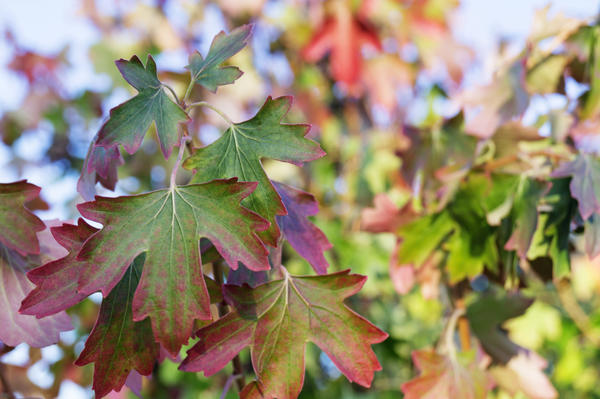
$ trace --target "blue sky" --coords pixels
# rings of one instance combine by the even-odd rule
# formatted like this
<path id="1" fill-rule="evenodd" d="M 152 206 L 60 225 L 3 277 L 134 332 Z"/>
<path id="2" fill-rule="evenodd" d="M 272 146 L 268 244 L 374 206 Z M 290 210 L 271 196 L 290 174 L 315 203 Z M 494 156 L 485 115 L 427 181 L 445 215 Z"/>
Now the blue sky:
<path id="1" fill-rule="evenodd" d="M 9 28 L 24 47 L 47 54 L 52 54 L 62 49 L 66 44 L 70 44 L 69 57 L 75 66 L 65 80 L 68 90 L 77 91 L 87 87 L 97 87 L 104 83 L 95 75 L 87 56 L 87 46 L 99 39 L 99 32 L 78 17 L 79 2 L 75 0 L 0 0 L 0 33 Z M 499 1 L 463 0 L 456 19 L 454 29 L 459 40 L 475 48 L 480 59 L 484 59 L 494 52 L 494 46 L 500 36 L 517 43 L 522 42 L 529 31 L 534 11 L 548 4 L 546 0 L 505 0 Z M 65 193 L 74 193 L 77 175 L 53 180 L 52 175 L 59 173 L 48 167 L 27 169 L 20 177 L 6 165 L 10 160 L 8 150 L 0 143 L 0 182 L 9 182 L 23 177 L 39 185 L 44 185 L 45 198 L 52 203 L 58 203 Z M 5 68 L 11 57 L 9 49 L 4 40 L 0 39 L 0 112 L 18 107 L 24 93 L 24 82 Z M 594 16 L 600 8 L 600 2 L 588 0 L 557 0 L 553 2 L 553 11 L 561 11 L 570 16 L 586 18 Z M 43 350 L 44 359 L 30 371 L 30 377 L 42 385 L 50 384 L 52 376 L 47 370 L 48 365 L 60 355 L 58 347 L 54 346 Z M 79 399 L 91 397 L 91 391 L 67 382 L 63 385 L 59 398 Z M 33 151 L 35 156 L 36 140 L 38 149 L 44 137 L 34 135 L 23 142 L 19 151 L 25 153 Z M 3 360 L 18 363 L 26 360 L 27 348 L 23 345 Z M 58 206 L 42 217 L 65 217 L 66 210 Z M 468 80 L 472 82 L 483 82 L 487 77 L 480 71 L 474 70 Z M 111 0 L 100 0 L 101 7 L 106 7 Z M 218 30 L 214 27 L 207 27 L 207 33 Z M 68 341 L 70 334 L 65 334 L 63 338 Z"/>

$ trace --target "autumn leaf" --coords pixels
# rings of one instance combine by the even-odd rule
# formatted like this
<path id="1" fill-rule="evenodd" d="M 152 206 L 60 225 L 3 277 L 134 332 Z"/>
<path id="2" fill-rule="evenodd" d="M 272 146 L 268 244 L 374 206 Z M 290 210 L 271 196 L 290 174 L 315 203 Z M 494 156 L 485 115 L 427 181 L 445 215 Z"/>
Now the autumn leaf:
<path id="1" fill-rule="evenodd" d="M 261 158 L 271 158 L 301 166 L 304 162 L 316 159 L 325 154 L 317 143 L 304 137 L 308 132 L 310 126 L 302 124 L 282 124 L 281 120 L 287 113 L 291 104 L 291 97 L 280 97 L 273 100 L 270 96 L 255 116 L 244 122 L 232 124 L 218 140 L 207 146 L 196 150 L 195 154 L 184 162 L 184 166 L 189 169 L 194 169 L 196 173 L 193 182 L 203 182 L 221 178 L 239 177 L 240 181 L 258 182 L 258 187 L 242 204 L 271 222 L 269 229 L 258 233 L 264 242 L 275 247 L 280 233 L 275 219 L 275 215 L 286 215 L 286 210 L 280 198 L 261 165 Z"/>
<path id="2" fill-rule="evenodd" d="M 220 370 L 244 348 L 250 345 L 252 363 L 258 379 L 245 387 L 241 394 L 242 398 L 296 398 L 302 389 L 304 372 L 304 353 L 307 340 L 313 342 L 329 356 L 341 372 L 350 380 L 366 387 L 370 386 L 374 372 L 382 369 L 369 345 L 386 340 L 386 334 L 344 305 L 344 299 L 357 293 L 366 280 L 364 276 L 349 274 L 349 270 L 329 275 L 304 277 L 292 276 L 284 270 L 284 278 L 261 285 L 254 289 L 246 285 L 240 287 L 228 285 L 224 288 L 226 301 L 235 309 L 214 323 L 198 331 L 199 342 L 189 351 L 180 368 L 186 371 L 203 371 L 208 377 Z"/>
<path id="3" fill-rule="evenodd" d="M 19 314 L 19 308 L 24 297 L 35 287 L 27 278 L 25 272 L 31 267 L 32 259 L 22 256 L 15 251 L 0 244 L 0 310 L 0 327 L 0 341 L 11 346 L 15 346 L 23 342 L 35 347 L 44 347 L 58 342 L 60 332 L 73 329 L 70 318 L 65 312 L 40 319 L 30 315 Z"/>
<path id="4" fill-rule="evenodd" d="M 107 297 L 103 299 L 98 318 L 82 352 L 76 362 L 79 367 L 94 361 L 94 375 L 93 388 L 97 397 L 103 397 L 112 390 L 120 391 L 131 371 L 135 370 L 143 375 L 150 375 L 159 353 L 159 345 L 154 340 L 150 320 L 146 319 L 137 322 L 133 320 L 132 311 L 132 304 L 135 290 L 141 278 L 144 261 L 144 254 L 138 256 L 127 270 L 121 281 L 117 284 Z"/>
<path id="5" fill-rule="evenodd" d="M 89 295 L 77 291 L 78 279 L 81 269 L 85 267 L 85 263 L 76 259 L 78 253 L 86 240 L 99 230 L 87 224 L 81 217 L 76 225 L 66 224 L 50 229 L 56 241 L 69 251 L 67 255 L 59 259 L 47 263 L 28 272 L 27 276 L 36 286 L 21 303 L 20 313 L 42 317 L 50 315 L 66 309 L 76 304 Z"/>
<path id="6" fill-rule="evenodd" d="M 600 213 L 600 160 L 592 154 L 581 153 L 572 161 L 561 164 L 552 174 L 552 177 L 571 177 L 570 190 L 573 198 L 577 199 L 579 211 L 583 219 L 586 220 L 595 213 Z"/>
<path id="7" fill-rule="evenodd" d="M 124 163 L 124 161 L 117 145 L 110 147 L 102 147 L 96 145 L 97 136 L 91 143 L 83 165 L 80 177 L 77 183 L 77 190 L 85 200 L 93 200 L 95 193 L 95 186 L 96 182 L 100 182 L 103 187 L 114 191 L 118 178 L 118 167 Z"/>
<path id="8" fill-rule="evenodd" d="M 313 36 L 310 41 L 302 50 L 302 57 L 309 62 L 315 62 L 324 57 L 330 51 L 330 61 L 331 74 L 334 79 L 351 87 L 357 83 L 361 75 L 363 59 L 362 50 L 363 45 L 368 45 L 374 49 L 381 50 L 381 44 L 376 32 L 364 19 L 354 15 L 345 1 L 332 2 L 333 8 L 331 16 L 324 21 L 322 25 Z"/>
<path id="9" fill-rule="evenodd" d="M 333 247 L 323 232 L 306 217 L 318 214 L 318 203 L 312 194 L 297 189 L 288 185 L 273 181 L 273 185 L 280 196 L 283 203 L 288 213 L 284 216 L 277 216 L 276 220 L 285 238 L 294 249 L 304 258 L 308 261 L 318 274 L 325 274 L 327 271 L 328 263 L 324 256 L 324 252 Z"/>
<path id="10" fill-rule="evenodd" d="M 413 363 L 421 371 L 421 375 L 401 385 L 405 399 L 481 399 L 487 398 L 487 387 L 488 383 L 486 375 L 475 362 L 471 353 L 453 359 L 449 356 L 439 354 L 430 349 L 416 350 L 412 354 Z"/>
<path id="11" fill-rule="evenodd" d="M 379 233 L 387 232 L 394 233 L 402 226 L 414 220 L 418 216 L 413 207 L 411 202 L 409 202 L 401 208 L 397 207 L 386 194 L 380 194 L 375 195 L 374 202 L 374 208 L 364 208 L 361 213 L 361 229 L 368 232 Z"/>
<path id="12" fill-rule="evenodd" d="M 170 99 L 166 93 L 162 83 L 158 80 L 156 64 L 152 56 L 148 55 L 145 67 L 138 57 L 134 55 L 129 61 L 122 59 L 116 61 L 117 66 L 126 81 L 139 91 L 135 97 L 112 109 L 108 121 L 103 125 L 98 133 L 97 145 L 109 149 L 120 143 L 130 155 L 135 153 L 142 143 L 143 138 L 153 122 L 155 123 L 161 149 L 165 158 L 169 156 L 173 147 L 179 140 L 178 124 L 188 121 L 189 118 L 182 108 Z"/>
<path id="13" fill-rule="evenodd" d="M 215 92 L 219 86 L 231 84 L 243 74 L 237 67 L 233 66 L 221 67 L 222 63 L 237 53 L 247 45 L 253 26 L 251 25 L 244 25 L 233 30 L 227 35 L 222 31 L 214 38 L 208 53 L 205 58 L 197 51 L 190 56 L 189 63 L 187 67 L 190 71 L 192 80 L 197 84 L 204 86 L 208 90 Z"/>
<path id="14" fill-rule="evenodd" d="M 38 197 L 40 188 L 23 180 L 14 183 L 0 184 L 0 243 L 24 256 L 28 254 L 38 254 L 40 250 L 39 243 L 35 233 L 45 229 L 44 223 L 24 206 L 25 203 Z"/>

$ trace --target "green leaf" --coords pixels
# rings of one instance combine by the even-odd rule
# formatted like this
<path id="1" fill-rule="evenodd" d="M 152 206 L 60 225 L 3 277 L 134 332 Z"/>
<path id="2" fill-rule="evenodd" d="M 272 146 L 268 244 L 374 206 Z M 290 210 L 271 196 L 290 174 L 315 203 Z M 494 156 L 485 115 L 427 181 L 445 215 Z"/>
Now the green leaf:
<path id="1" fill-rule="evenodd" d="M 442 212 L 438 214 L 425 216 L 400 228 L 398 233 L 402 240 L 398 253 L 398 259 L 401 264 L 411 264 L 415 267 L 420 267 L 441 243 L 455 228 L 455 226 L 448 212 Z"/>
<path id="2" fill-rule="evenodd" d="M 227 35 L 222 31 L 214 38 L 208 53 L 205 58 L 197 51 L 190 56 L 189 64 L 186 68 L 190 70 L 192 80 L 209 90 L 215 92 L 219 86 L 224 85 L 231 84 L 243 74 L 236 66 L 231 66 L 221 67 L 222 63 L 237 53 L 246 46 L 253 29 L 253 25 L 244 25 L 233 30 Z"/>
<path id="3" fill-rule="evenodd" d="M 486 265 L 489 269 L 497 271 L 498 255 L 495 238 L 495 228 L 487 224 L 486 211 L 483 206 L 490 187 L 490 182 L 488 178 L 480 175 L 471 175 L 468 181 L 464 182 L 447 208 L 455 224 L 455 231 L 448 242 L 447 248 L 449 252 L 447 263 L 451 284 L 466 278 L 471 278 L 481 273 Z"/>
<path id="4" fill-rule="evenodd" d="M 541 197 L 543 197 L 548 190 L 548 183 L 528 177 L 522 176 L 516 191 L 511 217 L 514 222 L 514 227 L 511 236 L 505 245 L 505 249 L 510 250 L 515 250 L 521 258 L 525 257 L 530 246 L 534 234 L 538 224 L 538 212 L 537 208 Z"/>
<path id="5" fill-rule="evenodd" d="M 305 277 L 291 276 L 283 268 L 285 275 L 283 279 L 267 283 L 252 289 L 248 285 L 240 286 L 225 285 L 225 300 L 236 309 L 209 326 L 199 330 L 197 334 L 200 340 L 188 353 L 180 368 L 186 371 L 203 371 L 208 377 L 220 370 L 244 348 L 250 345 L 252 362 L 258 381 L 251 382 L 241 393 L 241 398 L 273 398 L 284 399 L 297 397 L 303 385 L 305 345 L 309 341 L 313 342 L 327 354 L 342 373 L 350 380 L 366 387 L 370 386 L 374 372 L 382 369 L 370 346 L 388 338 L 385 333 L 349 309 L 344 303 L 344 299 L 357 293 L 365 282 L 366 277 L 349 273 L 349 270 L 329 275 Z"/>
<path id="6" fill-rule="evenodd" d="M 571 198 L 568 187 L 569 179 L 556 179 L 552 182 L 552 186 L 544 200 L 546 205 L 552 207 L 549 211 L 540 213 L 537 228 L 532 239 L 531 245 L 527 253 L 527 258 L 534 259 L 538 257 L 548 256 L 552 260 L 553 266 L 553 274 L 554 278 L 559 278 L 568 274 L 570 270 L 570 261 L 569 246 L 570 226 L 576 207 L 575 201 Z"/>
<path id="7" fill-rule="evenodd" d="M 24 256 L 28 254 L 39 254 L 40 250 L 39 243 L 35 233 L 45 229 L 45 225 L 41 220 L 25 207 L 25 203 L 38 197 L 40 188 L 23 180 L 17 182 L 5 184 L 0 184 L 0 243 Z"/>
<path id="8" fill-rule="evenodd" d="M 133 369 L 143 375 L 150 375 L 159 354 L 159 345 L 154 340 L 150 320 L 146 319 L 137 322 L 133 320 L 132 311 L 132 304 L 135 290 L 141 278 L 144 261 L 144 254 L 138 256 L 127 270 L 124 276 L 107 297 L 103 299 L 98 318 L 81 354 L 75 363 L 80 366 L 94 362 L 94 373 L 93 388 L 97 397 L 102 397 L 106 395 L 112 390 L 120 391 L 130 373 Z"/>
<path id="9" fill-rule="evenodd" d="M 233 179 L 194 185 L 175 187 L 139 195 L 113 198 L 97 197 L 95 201 L 77 205 L 83 217 L 103 224 L 103 228 L 88 239 L 81 249 L 77 258 L 80 262 L 78 291 L 87 294 L 100 290 L 106 297 L 121 279 L 128 267 L 140 253 L 146 252 L 143 274 L 133 299 L 133 317 L 136 322 L 150 316 L 156 339 L 171 353 L 175 355 L 191 335 L 195 319 L 211 320 L 210 302 L 202 271 L 199 252 L 199 241 L 201 237 L 208 238 L 232 269 L 236 269 L 239 261 L 254 271 L 269 269 L 267 251 L 255 233 L 255 229 L 263 229 L 268 226 L 263 219 L 239 205 L 240 201 L 249 195 L 257 183 L 238 183 Z"/>
<path id="10" fill-rule="evenodd" d="M 262 240 L 275 248 L 280 232 L 275 219 L 275 215 L 286 215 L 286 210 L 279 196 L 262 167 L 261 158 L 271 158 L 301 166 L 304 162 L 316 159 L 325 154 L 317 143 L 304 137 L 308 132 L 310 126 L 302 124 L 282 124 L 281 120 L 287 113 L 291 104 L 291 97 L 280 97 L 273 100 L 270 96 L 255 116 L 249 120 L 231 125 L 219 139 L 208 146 L 198 149 L 194 155 L 185 161 L 184 166 L 189 169 L 196 169 L 196 174 L 192 182 L 205 182 L 213 179 L 237 177 L 242 181 L 258 182 L 258 188 L 242 204 L 271 222 L 267 230 L 258 233 Z"/>
<path id="11" fill-rule="evenodd" d="M 493 293 L 488 293 L 480 296 L 468 306 L 466 314 L 473 332 L 479 340 L 485 351 L 496 361 L 505 364 L 513 357 L 517 355 L 522 348 L 509 339 L 506 332 L 501 329 L 502 323 L 508 320 L 519 316 L 525 313 L 526 309 L 533 303 L 533 299 L 527 298 L 520 293 L 506 293 L 499 290 Z"/>
<path id="12" fill-rule="evenodd" d="M 154 121 L 163 155 L 168 158 L 174 145 L 176 145 L 179 139 L 178 125 L 189 120 L 188 116 L 181 107 L 171 100 L 166 93 L 162 84 L 158 79 L 155 61 L 149 54 L 145 67 L 137 56 L 133 56 L 129 61 L 122 59 L 116 61 L 117 66 L 126 81 L 132 85 L 138 92 L 135 97 L 112 109 L 108 120 L 99 130 L 97 145 L 110 148 L 120 143 L 130 155 L 135 153 L 142 143 L 143 138 Z"/>

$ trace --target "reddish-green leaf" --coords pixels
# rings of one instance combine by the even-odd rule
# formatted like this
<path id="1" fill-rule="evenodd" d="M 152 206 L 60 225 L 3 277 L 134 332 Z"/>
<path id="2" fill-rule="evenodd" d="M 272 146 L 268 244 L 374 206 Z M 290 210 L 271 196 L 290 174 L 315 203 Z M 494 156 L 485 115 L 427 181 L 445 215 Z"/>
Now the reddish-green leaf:
<path id="1" fill-rule="evenodd" d="M 134 321 L 132 315 L 132 303 L 135 291 L 141 277 L 144 260 L 144 255 L 140 255 L 127 270 L 121 281 L 114 288 L 108 296 L 103 300 L 98 318 L 82 352 L 76 362 L 77 366 L 94 362 L 94 377 L 93 388 L 98 398 L 106 395 L 112 390 L 120 391 L 131 371 L 135 370 L 143 375 L 149 375 L 152 371 L 159 352 L 159 346 L 154 340 L 150 320 Z"/>
<path id="2" fill-rule="evenodd" d="M 572 196 L 577 200 L 580 213 L 583 219 L 586 220 L 595 213 L 600 213 L 600 160 L 596 157 L 590 154 L 579 154 L 575 160 L 563 164 L 556 169 L 551 176 L 556 177 L 564 177 L 571 176 L 570 188 Z"/>
<path id="3" fill-rule="evenodd" d="M 57 342 L 61 331 L 71 330 L 72 328 L 69 316 L 64 312 L 40 319 L 30 315 L 23 315 L 18 312 L 21 302 L 27 294 L 35 286 L 27 279 L 25 271 L 38 261 L 39 257 L 24 257 L 15 251 L 0 244 L 0 341 L 11 346 L 15 346 L 23 342 L 35 347 L 43 347 Z"/>
<path id="4" fill-rule="evenodd" d="M 53 235 L 57 242 L 70 252 L 64 257 L 50 262 L 27 273 L 29 280 L 38 286 L 22 301 L 20 313 L 42 317 L 56 313 L 72 306 L 84 299 L 88 295 L 77 291 L 78 279 L 81 269 L 87 265 L 82 261 L 77 261 L 76 258 L 84 242 L 97 230 L 80 218 L 77 226 L 66 224 L 51 229 Z"/>
<path id="5" fill-rule="evenodd" d="M 124 161 L 117 145 L 110 147 L 101 147 L 96 145 L 96 137 L 91 143 L 83 165 L 80 177 L 77 184 L 77 190 L 85 200 L 93 200 L 95 193 L 95 182 L 99 182 L 105 187 L 111 190 L 114 190 L 118 177 L 118 168 Z"/>
<path id="6" fill-rule="evenodd" d="M 273 182 L 275 188 L 280 196 L 288 214 L 284 216 L 277 216 L 276 220 L 286 239 L 295 250 L 310 263 L 317 273 L 324 274 L 327 272 L 328 263 L 324 256 L 324 252 L 331 248 L 331 244 L 323 232 L 306 218 L 318 214 L 318 203 L 312 194 L 297 189 L 279 182 Z"/>
<path id="7" fill-rule="evenodd" d="M 244 389 L 241 396 L 245 398 L 259 397 L 284 399 L 297 397 L 303 385 L 305 344 L 309 341 L 313 342 L 326 353 L 348 379 L 366 387 L 370 386 L 374 372 L 382 369 L 370 346 L 386 339 L 388 335 L 345 306 L 344 299 L 357 293 L 367 279 L 363 276 L 352 274 L 347 270 L 335 274 L 319 276 L 304 277 L 290 276 L 286 271 L 283 279 L 267 283 L 252 289 L 248 286 L 225 286 L 225 299 L 236 309 L 214 323 L 198 331 L 199 342 L 191 349 L 180 368 L 187 371 L 202 371 L 208 376 L 217 372 L 245 347 L 250 345 L 252 363 L 258 379 Z"/>
<path id="8" fill-rule="evenodd" d="M 160 144 L 165 159 L 169 156 L 173 147 L 179 140 L 178 124 L 187 121 L 189 118 L 182 108 L 170 99 L 157 76 L 156 64 L 152 56 L 148 55 L 147 62 L 145 67 L 137 56 L 133 56 L 129 61 L 122 59 L 116 61 L 117 67 L 127 82 L 131 84 L 138 92 L 135 97 L 112 109 L 108 121 L 103 125 L 98 133 L 97 145 L 110 148 L 120 144 L 131 154 L 137 151 L 142 142 L 144 136 L 154 121 Z"/>
<path id="9" fill-rule="evenodd" d="M 252 270 L 268 270 L 267 252 L 254 231 L 268 227 L 266 222 L 257 215 L 240 206 L 240 201 L 251 193 L 257 183 L 237 183 L 235 178 L 194 185 L 175 187 L 139 195 L 114 198 L 96 197 L 95 201 L 77 206 L 84 217 L 103 224 L 103 228 L 88 239 L 76 258 L 86 265 L 80 269 L 78 290 L 86 295 L 99 290 L 106 296 L 121 279 L 128 267 L 140 253 L 146 252 L 145 263 L 141 279 L 133 299 L 133 317 L 136 322 L 150 316 L 156 339 L 170 352 L 175 354 L 191 335 L 195 319 L 210 320 L 209 298 L 202 272 L 198 245 L 201 237 L 207 237 L 234 270 L 240 261 Z"/>
<path id="10" fill-rule="evenodd" d="M 233 66 L 221 67 L 222 63 L 237 53 L 246 46 L 252 31 L 252 25 L 244 25 L 233 30 L 227 35 L 222 31 L 214 38 L 208 53 L 204 59 L 198 51 L 190 56 L 189 64 L 187 67 L 190 71 L 192 80 L 197 84 L 204 86 L 208 90 L 215 92 L 218 86 L 231 84 L 243 74 L 237 67 Z"/>
<path id="11" fill-rule="evenodd" d="M 325 154 L 317 143 L 304 137 L 310 128 L 306 124 L 282 124 L 281 120 L 287 113 L 291 104 L 291 97 L 280 97 L 272 100 L 270 96 L 255 116 L 249 120 L 231 125 L 225 132 L 221 138 L 208 146 L 198 149 L 194 155 L 186 160 L 184 167 L 197 170 L 193 182 L 203 182 L 221 178 L 237 177 L 242 181 L 258 182 L 258 187 L 242 204 L 265 218 L 271 223 L 270 227 L 259 235 L 264 242 L 275 247 L 280 233 L 275 219 L 275 215 L 286 215 L 286 210 L 280 198 L 261 165 L 261 158 L 271 158 L 301 166 L 304 162 L 316 159 Z"/>
<path id="12" fill-rule="evenodd" d="M 456 359 L 439 354 L 432 350 L 425 349 L 412 352 L 413 363 L 421 371 L 421 375 L 403 384 L 402 389 L 406 399 L 482 399 L 487 398 L 487 386 L 488 382 L 485 374 L 473 360 L 464 355 Z"/>
<path id="13" fill-rule="evenodd" d="M 45 229 L 44 223 L 24 206 L 25 203 L 34 199 L 39 195 L 40 188 L 23 180 L 14 183 L 0 184 L 0 243 L 24 256 L 28 254 L 38 254 L 40 250 L 39 243 L 35 233 Z"/>

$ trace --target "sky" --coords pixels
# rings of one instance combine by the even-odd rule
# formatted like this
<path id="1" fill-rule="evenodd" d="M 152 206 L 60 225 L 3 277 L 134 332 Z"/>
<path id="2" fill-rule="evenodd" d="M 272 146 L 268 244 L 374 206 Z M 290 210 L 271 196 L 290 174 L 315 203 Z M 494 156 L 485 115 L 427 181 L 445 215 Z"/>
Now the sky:
<path id="1" fill-rule="evenodd" d="M 99 39 L 99 33 L 91 26 L 82 21 L 77 14 L 79 6 L 77 0 L 23 0 L 15 1 L 5 0 L 0 2 L 0 34 L 8 28 L 16 35 L 18 42 L 27 48 L 46 54 L 54 54 L 69 43 L 69 58 L 75 66 L 64 79 L 68 90 L 78 91 L 87 88 L 100 88 L 104 84 L 101 78 L 95 75 L 91 64 L 87 57 L 87 47 Z M 460 41 L 474 48 L 479 59 L 485 59 L 494 52 L 498 38 L 508 39 L 518 44 L 523 42 L 529 31 L 534 11 L 549 4 L 546 0 L 463 0 L 452 27 Z M 77 176 L 58 179 L 52 179 L 53 174 L 59 173 L 47 167 L 28 169 L 19 177 L 7 166 L 10 154 L 6 147 L 0 144 L 0 182 L 9 182 L 25 177 L 35 184 L 44 186 L 45 197 L 51 204 L 58 203 L 65 193 L 74 193 Z M 0 113 L 17 108 L 24 95 L 24 82 L 5 68 L 10 59 L 9 47 L 0 37 Z M 567 15 L 582 18 L 592 18 L 600 9 L 600 1 L 584 0 L 556 0 L 551 3 L 553 12 L 563 12 Z M 43 349 L 43 359 L 30 369 L 30 378 L 45 387 L 53 382 L 47 366 L 61 356 L 57 345 Z M 44 144 L 44 134 L 33 134 L 23 140 L 18 150 L 27 156 L 35 157 Z M 66 381 L 61 388 L 59 399 L 71 399 L 88 398 L 92 396 L 91 390 L 82 388 L 71 382 Z M 3 361 L 18 364 L 27 360 L 27 345 L 22 345 L 14 351 L 3 357 Z M 467 80 L 472 83 L 484 83 L 487 77 L 484 68 L 473 70 Z M 40 216 L 44 218 L 66 218 L 66 210 L 57 205 L 50 211 Z M 210 37 L 219 30 L 217 21 L 213 26 L 206 26 L 206 36 Z M 110 0 L 97 0 L 101 8 L 107 6 Z M 66 333 L 60 337 L 66 341 L 72 338 L 72 334 Z"/>

